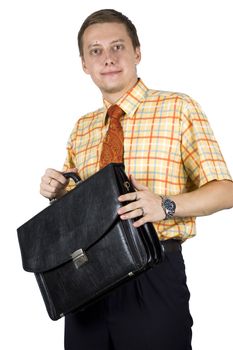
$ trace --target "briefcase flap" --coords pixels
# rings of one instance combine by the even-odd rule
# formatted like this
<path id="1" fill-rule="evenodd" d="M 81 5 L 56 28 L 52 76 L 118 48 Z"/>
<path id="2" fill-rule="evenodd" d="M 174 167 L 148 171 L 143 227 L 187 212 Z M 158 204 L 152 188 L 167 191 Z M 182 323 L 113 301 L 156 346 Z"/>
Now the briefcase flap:
<path id="1" fill-rule="evenodd" d="M 122 192 L 116 185 L 117 181 L 114 167 L 119 166 L 121 174 L 127 180 L 126 176 L 123 169 L 123 165 L 110 164 L 106 167 L 86 180 L 82 182 L 74 189 L 35 216 L 23 225 L 17 229 L 20 248 L 22 257 L 23 267 L 26 271 L 37 273 L 47 271 L 59 266 L 72 259 L 71 254 L 80 249 L 86 250 L 91 245 L 100 239 L 119 218 L 117 211 L 122 204 L 118 201 L 118 197 Z"/>

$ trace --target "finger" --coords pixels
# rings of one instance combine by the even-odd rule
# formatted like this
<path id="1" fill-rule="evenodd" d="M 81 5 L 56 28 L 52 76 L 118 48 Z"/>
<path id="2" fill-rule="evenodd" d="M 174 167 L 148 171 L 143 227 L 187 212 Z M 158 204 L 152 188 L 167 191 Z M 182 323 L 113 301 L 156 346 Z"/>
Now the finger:
<path id="1" fill-rule="evenodd" d="M 53 182 L 49 183 L 51 184 L 41 183 L 40 190 L 40 192 L 44 192 L 49 193 L 53 195 L 56 194 L 57 191 L 59 186 L 55 187 L 57 186 L 53 186 L 51 183 Z M 61 184 L 60 187 L 62 187 Z"/>
<path id="2" fill-rule="evenodd" d="M 118 199 L 120 202 L 131 201 L 135 201 L 140 199 L 140 196 L 138 192 L 132 192 L 125 194 L 118 197 Z"/>
<path id="3" fill-rule="evenodd" d="M 132 184 L 136 190 L 140 191 L 147 190 L 148 190 L 148 187 L 142 184 L 138 181 L 135 179 L 133 175 L 130 175 L 130 179 L 132 183 Z"/>
<path id="4" fill-rule="evenodd" d="M 56 197 L 56 193 L 50 192 L 52 191 L 47 191 L 46 189 L 42 188 L 40 190 L 40 194 L 46 198 L 51 199 L 55 198 Z"/>
<path id="5" fill-rule="evenodd" d="M 46 191 L 53 192 L 54 192 L 61 189 L 65 187 L 66 184 L 61 184 L 63 183 L 59 182 L 53 178 L 45 175 L 42 178 L 40 188 L 41 186 L 41 189 Z"/>
<path id="6" fill-rule="evenodd" d="M 125 205 L 118 209 L 118 214 L 121 215 L 125 214 L 132 211 L 140 208 L 140 204 L 137 200 L 137 202 L 130 202 L 129 204 Z"/>
<path id="7" fill-rule="evenodd" d="M 41 186 L 46 185 L 44 184 L 49 184 L 49 181 L 52 179 L 46 175 L 46 172 L 41 178 Z"/>
<path id="8" fill-rule="evenodd" d="M 139 217 L 143 216 L 142 215 L 142 210 L 141 208 L 137 208 L 137 209 L 126 213 L 122 215 L 120 215 L 120 218 L 123 220 L 133 219 Z"/>
<path id="9" fill-rule="evenodd" d="M 148 222 L 148 220 L 147 216 L 144 216 L 142 217 L 138 220 L 133 223 L 133 225 L 136 229 L 137 228 L 143 225 L 147 222 Z"/>
<path id="10" fill-rule="evenodd" d="M 68 173 L 72 172 L 78 174 L 78 169 L 76 168 L 72 168 L 68 169 L 62 173 Z"/>
<path id="11" fill-rule="evenodd" d="M 49 181 L 47 182 L 48 184 L 50 179 L 54 179 L 55 180 L 59 183 L 63 185 L 65 185 L 66 184 L 68 180 L 66 179 L 62 173 L 54 169 L 49 168 L 49 169 L 46 170 L 45 175 L 45 179 L 46 179 Z"/>

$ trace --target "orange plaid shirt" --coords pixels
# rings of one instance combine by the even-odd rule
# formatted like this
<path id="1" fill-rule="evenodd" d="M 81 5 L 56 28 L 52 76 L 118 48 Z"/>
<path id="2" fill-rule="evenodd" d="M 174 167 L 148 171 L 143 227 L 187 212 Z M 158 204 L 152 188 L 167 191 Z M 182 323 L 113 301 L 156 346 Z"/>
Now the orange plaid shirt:
<path id="1" fill-rule="evenodd" d="M 208 182 L 215 180 L 231 179 L 230 175 L 207 119 L 197 102 L 184 94 L 170 92 L 151 90 L 146 87 L 140 78 L 136 85 L 125 95 L 116 102 L 126 112 L 121 121 L 124 133 L 124 161 L 126 173 L 134 175 L 137 180 L 159 195 L 174 195 L 194 190 Z M 77 122 L 70 136 L 67 147 L 67 156 L 63 170 L 76 167 L 80 176 L 84 180 L 99 170 L 99 162 L 103 140 L 109 125 L 106 115 L 107 109 L 110 105 L 105 99 L 103 107 L 80 118 Z M 161 240 L 172 238 L 184 240 L 195 235 L 196 231 L 194 217 L 181 218 L 177 217 L 173 219 L 154 222 L 155 228 Z"/>

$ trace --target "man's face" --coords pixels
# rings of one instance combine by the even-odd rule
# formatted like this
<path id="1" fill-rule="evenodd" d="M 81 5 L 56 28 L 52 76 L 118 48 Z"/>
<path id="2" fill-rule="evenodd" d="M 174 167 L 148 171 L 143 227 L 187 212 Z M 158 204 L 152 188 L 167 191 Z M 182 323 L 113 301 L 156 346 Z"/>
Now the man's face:
<path id="1" fill-rule="evenodd" d="M 85 73 L 90 74 L 91 78 L 101 91 L 104 97 L 110 102 L 114 102 L 132 87 L 136 83 L 137 79 L 136 65 L 141 61 L 140 48 L 134 49 L 130 38 L 124 25 L 120 23 L 102 23 L 100 24 L 95 24 L 88 27 L 83 34 L 83 52 L 82 63 Z"/>

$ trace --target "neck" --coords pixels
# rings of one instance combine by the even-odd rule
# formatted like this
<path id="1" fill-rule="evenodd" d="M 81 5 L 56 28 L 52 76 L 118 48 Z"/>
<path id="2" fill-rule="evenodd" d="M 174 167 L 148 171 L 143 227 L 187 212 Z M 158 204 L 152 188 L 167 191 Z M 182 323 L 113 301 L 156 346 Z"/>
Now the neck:
<path id="1" fill-rule="evenodd" d="M 136 79 L 132 82 L 131 82 L 123 89 L 114 93 L 114 92 L 101 91 L 102 93 L 103 98 L 108 101 L 108 102 L 112 104 L 116 103 L 119 99 L 127 93 L 135 86 L 138 81 L 138 80 L 137 76 Z"/>

